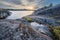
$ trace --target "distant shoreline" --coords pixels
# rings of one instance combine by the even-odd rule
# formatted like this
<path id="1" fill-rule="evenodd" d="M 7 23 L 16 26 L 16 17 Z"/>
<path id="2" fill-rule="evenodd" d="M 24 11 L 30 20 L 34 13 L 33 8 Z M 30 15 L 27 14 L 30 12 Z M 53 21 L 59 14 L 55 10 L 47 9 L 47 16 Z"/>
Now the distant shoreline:
<path id="1" fill-rule="evenodd" d="M 1 9 L 0 7 L 0 10 L 4 10 L 13 11 L 36 11 L 36 10 L 24 9 Z"/>

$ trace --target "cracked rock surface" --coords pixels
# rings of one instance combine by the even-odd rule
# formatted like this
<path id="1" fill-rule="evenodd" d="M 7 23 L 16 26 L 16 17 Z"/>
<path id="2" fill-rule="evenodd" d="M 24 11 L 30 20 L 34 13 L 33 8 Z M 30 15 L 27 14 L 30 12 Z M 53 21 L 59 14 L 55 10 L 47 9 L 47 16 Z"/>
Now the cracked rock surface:
<path id="1" fill-rule="evenodd" d="M 10 20 L 0 20 L 0 40 L 52 40 L 50 37 L 41 33 L 39 33 L 32 29 L 33 28 L 29 25 L 30 26 L 25 26 L 25 24 L 20 21 Z"/>

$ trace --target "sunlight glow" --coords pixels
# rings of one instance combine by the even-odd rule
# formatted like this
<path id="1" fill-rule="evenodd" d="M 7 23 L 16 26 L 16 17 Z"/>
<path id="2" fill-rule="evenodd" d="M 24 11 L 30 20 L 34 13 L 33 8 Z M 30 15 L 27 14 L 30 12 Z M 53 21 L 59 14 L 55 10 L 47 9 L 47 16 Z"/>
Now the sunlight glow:
<path id="1" fill-rule="evenodd" d="M 28 6 L 27 9 L 34 10 L 34 7 L 32 6 Z"/>

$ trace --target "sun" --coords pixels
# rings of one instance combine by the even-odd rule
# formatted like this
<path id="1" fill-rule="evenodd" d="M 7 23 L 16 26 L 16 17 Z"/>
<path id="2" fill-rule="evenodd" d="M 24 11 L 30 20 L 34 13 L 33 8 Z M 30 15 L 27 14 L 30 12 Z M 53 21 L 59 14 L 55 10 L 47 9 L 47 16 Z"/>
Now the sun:
<path id="1" fill-rule="evenodd" d="M 34 7 L 33 6 L 29 6 L 28 8 L 27 6 L 27 9 L 34 10 Z"/>

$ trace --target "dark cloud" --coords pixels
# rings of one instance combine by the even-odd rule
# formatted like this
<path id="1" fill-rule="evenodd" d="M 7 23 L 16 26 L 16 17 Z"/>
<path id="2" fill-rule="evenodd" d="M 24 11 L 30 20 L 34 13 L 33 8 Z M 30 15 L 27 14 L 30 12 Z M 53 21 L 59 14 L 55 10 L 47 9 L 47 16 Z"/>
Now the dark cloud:
<path id="1" fill-rule="evenodd" d="M 12 0 L 12 2 L 19 5 L 22 4 L 21 0 Z"/>
<path id="2" fill-rule="evenodd" d="M 43 0 L 0 0 L 0 9 L 1 7 L 6 8 L 21 8 L 30 7 L 28 6 L 33 7 L 35 8 L 36 7 L 39 8 L 36 6 L 40 5 L 41 8 L 43 3 L 41 4 L 40 2 Z"/>
<path id="3" fill-rule="evenodd" d="M 36 0 L 26 0 L 29 2 L 34 2 Z"/>
<path id="4" fill-rule="evenodd" d="M 5 1 L 11 3 L 19 5 L 22 4 L 21 1 L 22 0 L 2 0 L 0 1 Z"/>

